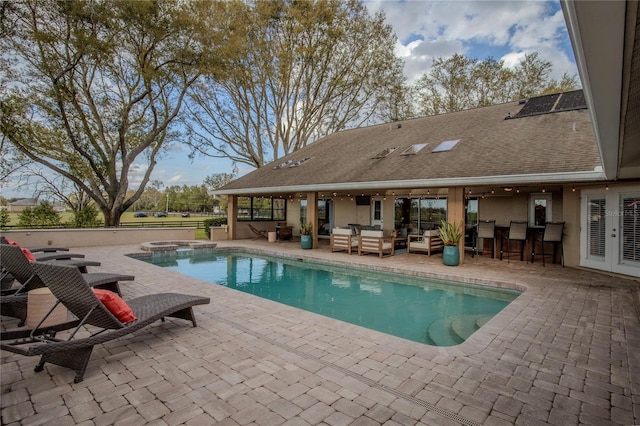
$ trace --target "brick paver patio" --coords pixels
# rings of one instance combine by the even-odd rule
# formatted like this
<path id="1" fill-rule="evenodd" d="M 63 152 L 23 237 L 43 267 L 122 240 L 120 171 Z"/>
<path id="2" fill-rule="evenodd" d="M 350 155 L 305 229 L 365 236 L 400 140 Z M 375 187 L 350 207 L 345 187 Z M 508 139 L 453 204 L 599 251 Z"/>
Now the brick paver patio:
<path id="1" fill-rule="evenodd" d="M 48 364 L 40 374 L 32 371 L 38 360 L 2 351 L 1 378 L 2 424 L 103 425 L 213 425 L 378 425 L 487 425 L 536 424 L 571 425 L 640 424 L 640 345 L 639 282 L 583 270 L 482 258 L 468 259 L 463 266 L 443 267 L 440 255 L 402 254 L 387 258 L 332 253 L 326 248 L 300 251 L 299 244 L 243 241 L 218 244 L 279 253 L 285 256 L 322 259 L 335 264 L 345 264 L 478 283 L 490 283 L 527 290 L 464 343 L 453 347 L 437 348 L 397 338 L 194 279 L 123 256 L 140 250 L 137 245 L 75 249 L 102 263 L 101 270 L 134 274 L 136 281 L 121 283 L 125 299 L 148 293 L 174 291 L 209 296 L 212 304 L 195 307 L 199 327 L 193 328 L 183 321 L 167 319 L 124 338 L 95 348 L 83 382 L 74 385 L 72 371 Z"/>

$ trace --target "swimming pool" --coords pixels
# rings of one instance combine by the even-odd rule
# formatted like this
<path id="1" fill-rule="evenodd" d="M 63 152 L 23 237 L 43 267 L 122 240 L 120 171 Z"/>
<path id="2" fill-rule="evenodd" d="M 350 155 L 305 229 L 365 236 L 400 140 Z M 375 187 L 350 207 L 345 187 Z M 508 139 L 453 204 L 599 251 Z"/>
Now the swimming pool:
<path id="1" fill-rule="evenodd" d="M 185 255 L 173 257 L 146 257 L 141 260 L 190 276 L 274 301 L 389 334 L 422 343 L 439 346 L 451 346 L 461 343 L 519 295 L 519 291 L 456 284 L 416 278 L 395 274 L 340 267 L 312 262 L 235 252 L 222 252 L 216 251 L 195 255 Z"/>

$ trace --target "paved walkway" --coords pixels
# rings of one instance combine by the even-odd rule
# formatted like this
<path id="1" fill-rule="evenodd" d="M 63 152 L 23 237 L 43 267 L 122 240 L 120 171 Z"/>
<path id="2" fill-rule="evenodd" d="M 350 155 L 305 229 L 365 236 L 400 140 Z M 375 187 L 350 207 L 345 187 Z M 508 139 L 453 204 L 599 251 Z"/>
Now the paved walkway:
<path id="1" fill-rule="evenodd" d="M 443 267 L 440 255 L 402 254 L 387 258 L 332 253 L 326 248 L 300 251 L 299 244 L 244 241 L 219 245 L 244 246 L 301 258 L 319 258 L 333 263 L 447 278 L 526 289 L 521 295 L 462 345 L 446 348 L 427 346 L 358 327 L 174 273 L 123 255 L 140 251 L 138 246 L 83 248 L 89 259 L 101 260 L 103 270 L 134 274 L 137 280 L 121 284 L 125 299 L 148 293 L 174 291 L 210 296 L 212 304 L 195 307 L 199 327 L 193 328 L 178 319 L 148 326 L 132 335 L 95 348 L 83 382 L 73 384 L 74 372 L 48 364 L 40 374 L 32 371 L 38 360 L 2 352 L 1 391 L 2 424 L 101 425 L 113 424 L 130 425 L 350 425 L 475 425 L 548 424 L 625 425 L 640 424 L 640 335 L 639 282 L 558 266 L 475 258 L 458 267 Z"/>

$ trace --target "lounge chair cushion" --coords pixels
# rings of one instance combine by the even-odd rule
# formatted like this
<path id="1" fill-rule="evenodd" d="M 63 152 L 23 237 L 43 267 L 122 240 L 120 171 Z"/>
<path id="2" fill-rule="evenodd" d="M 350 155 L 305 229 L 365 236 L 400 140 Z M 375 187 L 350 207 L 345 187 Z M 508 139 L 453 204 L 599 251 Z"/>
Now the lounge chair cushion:
<path id="1" fill-rule="evenodd" d="M 35 262 L 36 260 L 36 259 L 31 252 L 31 251 L 25 248 L 21 248 L 22 251 L 25 256 L 29 262 Z"/>
<path id="2" fill-rule="evenodd" d="M 96 296 L 111 313 L 123 323 L 128 323 L 137 320 L 137 319 L 132 310 L 125 301 L 112 291 L 94 288 L 93 291 Z"/>

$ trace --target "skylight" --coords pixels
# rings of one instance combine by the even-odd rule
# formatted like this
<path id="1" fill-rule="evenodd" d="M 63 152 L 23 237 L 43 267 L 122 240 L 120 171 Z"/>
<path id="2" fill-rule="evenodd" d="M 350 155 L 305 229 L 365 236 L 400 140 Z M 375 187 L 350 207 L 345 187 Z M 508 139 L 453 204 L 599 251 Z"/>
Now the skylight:
<path id="1" fill-rule="evenodd" d="M 459 139 L 457 140 L 450 140 L 441 142 L 432 152 L 442 152 L 451 150 L 460 141 Z"/>
<path id="2" fill-rule="evenodd" d="M 274 170 L 288 168 L 294 168 L 300 166 L 312 158 L 303 158 L 299 160 L 290 159 L 283 162 L 273 167 Z"/>
<path id="3" fill-rule="evenodd" d="M 294 161 L 291 159 L 289 159 L 273 167 L 274 170 L 284 168 L 290 165 Z"/>
<path id="4" fill-rule="evenodd" d="M 303 159 L 296 161 L 289 165 L 288 167 L 291 168 L 297 167 L 303 164 L 309 160 L 311 159 L 309 158 L 303 158 Z"/>
<path id="5" fill-rule="evenodd" d="M 421 143 L 419 144 L 415 144 L 409 147 L 402 152 L 401 155 L 415 155 L 425 147 L 429 144 L 427 143 Z"/>
<path id="6" fill-rule="evenodd" d="M 384 158 L 386 157 L 397 149 L 397 147 L 388 147 L 390 148 L 386 148 L 379 152 L 371 158 L 376 159 Z"/>

